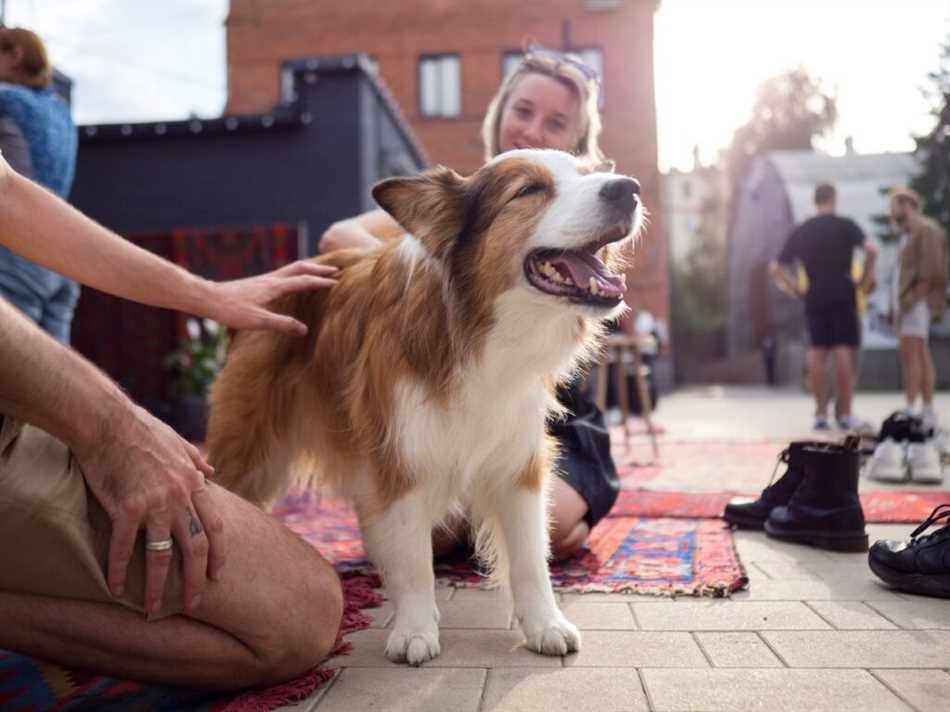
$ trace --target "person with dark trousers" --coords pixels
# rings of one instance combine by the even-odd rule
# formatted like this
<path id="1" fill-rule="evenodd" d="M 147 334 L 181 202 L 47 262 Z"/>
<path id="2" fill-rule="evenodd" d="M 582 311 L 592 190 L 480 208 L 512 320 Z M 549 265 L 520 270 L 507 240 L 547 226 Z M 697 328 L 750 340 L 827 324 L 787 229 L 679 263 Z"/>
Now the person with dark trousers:
<path id="1" fill-rule="evenodd" d="M 770 270 L 779 288 L 794 296 L 805 296 L 805 314 L 810 340 L 808 355 L 808 374 L 815 401 L 814 429 L 825 430 L 830 428 L 828 417 L 828 392 L 825 376 L 827 357 L 831 354 L 834 360 L 838 413 L 837 424 L 844 430 L 867 430 L 870 426 L 852 415 L 852 402 L 854 350 L 860 347 L 858 317 L 856 305 L 856 288 L 868 293 L 873 289 L 877 251 L 854 221 L 836 214 L 836 189 L 830 184 L 817 185 L 814 197 L 817 214 L 796 227 L 787 239 L 777 259 L 770 264 Z M 864 248 L 865 258 L 863 277 L 857 286 L 851 275 L 854 248 Z M 787 268 L 797 261 L 802 263 L 808 278 L 809 289 L 802 295 L 797 281 Z"/>

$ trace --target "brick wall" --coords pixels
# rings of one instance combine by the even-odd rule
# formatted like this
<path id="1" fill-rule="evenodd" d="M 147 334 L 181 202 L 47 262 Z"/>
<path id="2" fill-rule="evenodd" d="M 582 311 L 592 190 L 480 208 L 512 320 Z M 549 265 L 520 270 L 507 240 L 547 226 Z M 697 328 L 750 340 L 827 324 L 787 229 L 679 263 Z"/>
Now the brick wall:
<path id="1" fill-rule="evenodd" d="M 550 47 L 600 48 L 603 54 L 605 98 L 602 146 L 623 173 L 636 176 L 642 183 L 644 201 L 651 213 L 650 224 L 631 275 L 629 301 L 669 321 L 669 280 L 660 199 L 653 72 L 653 16 L 657 0 L 618 0 L 612 3 L 591 3 L 586 0 L 353 0 L 341 3 L 300 0 L 231 0 L 227 29 L 229 113 L 267 111 L 278 99 L 278 67 L 283 59 L 364 51 L 378 62 L 380 72 L 433 161 L 466 173 L 480 166 L 484 156 L 479 130 L 486 107 L 501 81 L 503 51 L 521 49 L 528 40 Z M 462 112 L 458 118 L 436 119 L 419 116 L 417 85 L 417 62 L 420 54 L 459 53 L 462 64 Z M 598 5 L 610 8 L 602 12 L 586 9 Z"/>

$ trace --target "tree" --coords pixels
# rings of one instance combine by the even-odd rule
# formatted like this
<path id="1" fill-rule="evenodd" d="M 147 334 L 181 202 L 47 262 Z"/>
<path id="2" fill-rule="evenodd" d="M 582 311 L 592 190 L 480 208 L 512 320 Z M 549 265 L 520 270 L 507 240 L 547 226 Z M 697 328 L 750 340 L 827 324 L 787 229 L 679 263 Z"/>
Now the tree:
<path id="1" fill-rule="evenodd" d="M 928 134 L 913 137 L 916 145 L 914 153 L 921 171 L 910 182 L 910 187 L 920 194 L 924 201 L 924 212 L 945 227 L 950 227 L 950 36 L 942 46 L 937 70 L 927 74 L 934 87 L 924 91 L 932 105 L 931 112 L 937 122 Z M 889 211 L 885 211 L 872 217 L 879 239 L 886 243 L 897 242 L 899 235 L 890 219 Z M 886 206 L 888 193 L 893 186 L 881 187 L 882 203 Z"/>
<path id="2" fill-rule="evenodd" d="M 936 125 L 928 134 L 915 137 L 916 146 L 915 155 L 920 163 L 921 171 L 911 182 L 911 187 L 923 197 L 925 204 L 925 212 L 945 227 L 950 227 L 950 36 L 941 47 L 941 54 L 937 70 L 927 75 L 935 87 L 928 92 L 932 105 L 932 113 L 936 120 Z"/>
<path id="3" fill-rule="evenodd" d="M 733 187 L 743 176 L 752 158 L 772 150 L 811 149 L 813 138 L 822 135 L 833 128 L 838 116 L 835 98 L 823 92 L 820 81 L 810 76 L 805 68 L 795 68 L 768 79 L 759 87 L 751 116 L 748 121 L 736 130 L 727 155 Z"/>

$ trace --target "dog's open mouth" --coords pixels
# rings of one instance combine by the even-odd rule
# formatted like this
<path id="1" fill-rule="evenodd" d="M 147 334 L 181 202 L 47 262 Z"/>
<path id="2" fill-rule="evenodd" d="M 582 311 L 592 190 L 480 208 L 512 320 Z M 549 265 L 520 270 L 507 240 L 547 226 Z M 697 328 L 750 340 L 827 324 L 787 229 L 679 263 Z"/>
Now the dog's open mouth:
<path id="1" fill-rule="evenodd" d="M 528 281 L 536 288 L 545 293 L 566 298 L 573 302 L 598 306 L 614 306 L 620 302 L 626 289 L 625 275 L 613 273 L 595 254 L 607 244 L 624 238 L 630 232 L 631 224 L 620 223 L 614 226 L 602 236 L 581 248 L 570 250 L 543 248 L 532 251 L 525 259 L 524 270 Z"/>

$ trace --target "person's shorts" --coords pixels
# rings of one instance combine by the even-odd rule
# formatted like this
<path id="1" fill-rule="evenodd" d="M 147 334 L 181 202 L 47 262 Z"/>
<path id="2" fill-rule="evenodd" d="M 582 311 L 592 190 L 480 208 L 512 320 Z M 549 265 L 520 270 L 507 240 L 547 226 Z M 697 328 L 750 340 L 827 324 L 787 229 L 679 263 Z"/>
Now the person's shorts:
<path id="1" fill-rule="evenodd" d="M 897 333 L 899 337 L 918 337 L 927 340 L 929 333 L 931 318 L 929 307 L 926 300 L 920 300 L 906 313 L 899 316 L 897 324 Z"/>
<path id="2" fill-rule="evenodd" d="M 113 597 L 108 588 L 106 574 L 111 528 L 109 517 L 88 489 L 78 464 L 66 446 L 42 430 L 0 415 L 0 591 L 119 604 L 143 612 L 145 558 L 143 539 L 139 538 L 129 567 L 125 595 L 120 598 Z M 168 575 L 161 611 L 148 617 L 152 620 L 181 612 L 182 582 L 180 556 L 176 549 Z"/>
<path id="3" fill-rule="evenodd" d="M 838 346 L 857 348 L 860 344 L 859 326 L 857 312 L 853 303 L 844 302 L 836 304 L 832 304 L 820 309 L 806 310 L 806 320 L 808 328 L 811 346 L 815 348 L 832 348 Z"/>
<path id="4" fill-rule="evenodd" d="M 569 414 L 565 420 L 554 422 L 549 427 L 550 434 L 557 438 L 560 451 L 559 465 L 560 475 L 587 503 L 588 511 L 584 518 L 591 530 L 609 511 L 618 497 L 619 481 L 610 450 L 610 437 L 603 415 L 591 398 L 589 393 L 585 393 L 576 382 L 558 389 L 558 401 L 568 409 Z"/>

